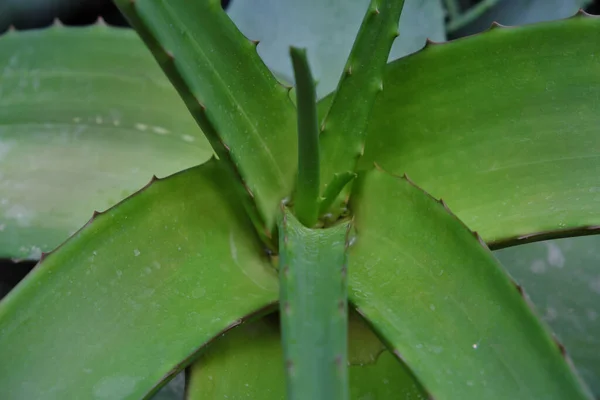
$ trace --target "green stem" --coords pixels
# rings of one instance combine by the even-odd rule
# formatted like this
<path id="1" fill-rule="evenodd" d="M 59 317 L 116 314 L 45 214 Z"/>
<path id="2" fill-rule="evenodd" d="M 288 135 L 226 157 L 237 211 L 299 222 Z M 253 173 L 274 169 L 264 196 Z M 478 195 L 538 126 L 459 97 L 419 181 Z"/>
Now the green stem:
<path id="1" fill-rule="evenodd" d="M 296 95 L 298 119 L 298 171 L 296 193 L 294 207 L 298 220 L 307 227 L 313 227 L 317 221 L 319 205 L 318 201 L 319 195 L 320 180 L 318 124 L 316 101 L 316 93 L 312 76 L 306 55 L 306 50 L 292 47 L 290 51 L 296 82 Z"/>
<path id="2" fill-rule="evenodd" d="M 349 223 L 342 223 L 328 229 L 307 229 L 288 211 L 284 209 L 284 214 L 279 225 L 280 245 L 279 271 L 280 291 L 280 311 L 282 335 L 282 347 L 284 355 L 286 376 L 287 400 L 347 400 L 349 391 L 348 382 L 348 349 L 347 269 L 347 249 L 348 237 L 351 233 Z"/>

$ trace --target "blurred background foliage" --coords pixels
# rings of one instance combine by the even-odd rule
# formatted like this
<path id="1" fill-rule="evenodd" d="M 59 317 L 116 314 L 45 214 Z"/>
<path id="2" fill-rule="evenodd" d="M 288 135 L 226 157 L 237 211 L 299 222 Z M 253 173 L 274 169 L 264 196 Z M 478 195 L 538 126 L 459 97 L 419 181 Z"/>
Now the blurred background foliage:
<path id="1" fill-rule="evenodd" d="M 580 373 L 596 395 L 600 396 L 600 259 L 600 236 L 591 236 L 542 242 L 496 251 L 496 255 L 509 272 L 525 289 L 538 311 L 566 347 Z M 221 3 L 245 35 L 254 40 L 260 40 L 259 54 L 280 79 L 291 82 L 291 67 L 287 54 L 289 45 L 308 47 L 309 57 L 318 81 L 318 94 L 322 97 L 334 89 L 369 0 L 228 0 Z M 600 0 L 406 0 L 400 26 L 401 34 L 394 45 L 389 59 L 395 59 L 419 50 L 428 38 L 434 41 L 444 41 L 478 33 L 487 29 L 494 20 L 504 25 L 520 25 L 569 17 L 582 8 L 590 14 L 600 14 Z M 0 0 L 0 33 L 10 29 L 24 30 L 48 27 L 57 21 L 68 26 L 90 25 L 102 18 L 108 25 L 127 26 L 127 23 L 110 0 Z M 28 273 L 34 264 L 30 262 L 13 263 L 9 260 L 0 260 L 0 298 L 4 295 Z M 184 375 L 180 374 L 156 395 L 155 399 L 182 399 L 184 392 Z"/>

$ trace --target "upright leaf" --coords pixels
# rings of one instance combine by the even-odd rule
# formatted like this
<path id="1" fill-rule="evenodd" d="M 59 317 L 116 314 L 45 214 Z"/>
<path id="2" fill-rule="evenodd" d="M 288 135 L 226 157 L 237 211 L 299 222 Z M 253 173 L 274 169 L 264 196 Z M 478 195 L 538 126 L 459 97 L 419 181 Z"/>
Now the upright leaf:
<path id="1" fill-rule="evenodd" d="M 298 120 L 298 171 L 294 208 L 297 217 L 306 227 L 312 227 L 317 223 L 319 206 L 319 176 L 320 172 L 319 151 L 319 137 L 316 98 L 314 83 L 306 55 L 306 50 L 291 48 L 290 52 L 296 80 Z"/>
<path id="2" fill-rule="evenodd" d="M 0 37 L 0 223 L 0 258 L 23 258 L 38 259 L 42 253 L 52 250 L 83 225 L 94 210 L 105 210 L 143 186 L 153 174 L 162 177 L 204 162 L 211 156 L 212 150 L 177 94 L 138 37 L 130 30 L 113 28 L 99 24 L 83 28 L 67 28 L 56 26 L 47 29 L 23 32 L 9 32 Z"/>
<path id="3" fill-rule="evenodd" d="M 469 227 L 479 232 L 494 248 L 547 237 L 594 233 L 600 222 L 600 72 L 600 19 L 579 15 L 571 19 L 509 29 L 495 28 L 483 34 L 440 45 L 431 45 L 421 52 L 392 63 L 385 74 L 386 89 L 378 98 L 370 121 L 363 166 L 370 167 L 374 161 L 394 174 L 407 173 L 418 184 L 437 197 L 442 197 Z"/>
<path id="4" fill-rule="evenodd" d="M 146 43 L 163 69 L 176 87 L 190 110 L 203 129 L 220 158 L 228 161 L 239 173 L 249 192 L 254 198 L 268 229 L 273 226 L 279 202 L 292 188 L 297 162 L 295 137 L 295 110 L 288 96 L 287 89 L 280 85 L 265 66 L 256 52 L 255 44 L 242 35 L 221 8 L 220 2 L 216 0 L 191 1 L 185 0 L 117 0 L 116 3 Z"/>
<path id="5" fill-rule="evenodd" d="M 105 213 L 96 216 L 67 242 L 44 259 L 0 304 L 0 389 L 2 399 L 140 399 L 158 389 L 160 382 L 174 375 L 191 361 L 191 357 L 217 335 L 237 325 L 251 314 L 274 308 L 277 297 L 277 280 L 250 223 L 226 182 L 227 175 L 215 160 L 152 184 Z"/>
<path id="6" fill-rule="evenodd" d="M 279 324 L 276 316 L 270 316 L 261 320 L 241 326 L 215 341 L 199 359 L 188 369 L 186 391 L 188 400 L 221 399 L 255 399 L 282 400 L 286 398 L 285 378 Z M 354 400 L 377 399 L 418 400 L 426 400 L 427 396 L 406 367 L 391 354 L 366 325 L 355 313 L 350 313 L 348 338 L 349 352 L 348 362 L 350 393 L 350 398 Z"/>
<path id="7" fill-rule="evenodd" d="M 279 227 L 280 259 L 279 269 L 280 293 L 280 305 L 283 351 L 285 364 L 288 400 L 300 399 L 348 399 L 347 351 L 348 321 L 346 278 L 346 247 L 350 223 L 343 223 L 328 229 L 307 229 L 286 209 Z"/>
<path id="8" fill-rule="evenodd" d="M 441 204 L 404 179 L 397 178 L 376 170 L 363 175 L 359 182 L 359 191 L 352 201 L 358 235 L 355 246 L 350 252 L 349 298 L 399 357 L 405 362 L 435 399 L 590 399 L 589 394 L 570 367 L 563 348 L 536 317 L 523 297 L 521 288 L 511 281 L 480 238 L 469 230 Z"/>
<path id="9" fill-rule="evenodd" d="M 398 35 L 398 23 L 405 0 L 372 0 L 364 18 L 336 91 L 330 108 L 323 122 L 320 138 L 322 167 L 321 172 L 322 191 L 325 195 L 321 212 L 326 212 L 339 193 L 326 190 L 328 185 L 340 186 L 336 182 L 342 179 L 347 181 L 347 176 L 354 172 L 359 157 L 363 154 L 367 125 L 375 98 L 384 89 L 383 73 L 393 41 Z"/>

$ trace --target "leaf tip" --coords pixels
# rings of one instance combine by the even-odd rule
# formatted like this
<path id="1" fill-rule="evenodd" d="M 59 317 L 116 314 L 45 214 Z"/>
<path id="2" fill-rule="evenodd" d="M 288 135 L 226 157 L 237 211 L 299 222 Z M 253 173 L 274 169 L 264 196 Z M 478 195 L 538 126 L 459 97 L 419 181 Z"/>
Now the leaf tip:
<path id="1" fill-rule="evenodd" d="M 586 12 L 584 9 L 580 8 L 579 8 L 577 12 L 574 14 L 572 18 L 589 17 L 593 17 L 593 15 Z"/>
<path id="2" fill-rule="evenodd" d="M 40 256 L 39 262 L 37 263 L 42 263 L 51 253 L 52 252 L 42 252 Z"/>
<path id="3" fill-rule="evenodd" d="M 497 21 L 493 21 L 488 29 L 488 31 L 496 30 L 497 29 L 506 28 L 506 26 L 499 23 Z"/>
<path id="4" fill-rule="evenodd" d="M 565 347 L 558 339 L 554 334 L 553 337 L 553 341 L 554 341 L 562 356 L 562 357 L 566 359 L 568 357 L 567 352 Z"/>
<path id="5" fill-rule="evenodd" d="M 433 39 L 427 38 L 426 39 L 424 48 L 427 48 L 442 44 L 442 42 L 438 42 L 431 40 Z"/>
<path id="6" fill-rule="evenodd" d="M 100 14 L 96 20 L 95 25 L 104 27 L 108 26 L 108 25 L 103 17 Z"/>
<path id="7" fill-rule="evenodd" d="M 400 352 L 397 348 L 393 350 L 393 353 L 396 358 L 404 363 L 406 363 L 406 361 Z"/>

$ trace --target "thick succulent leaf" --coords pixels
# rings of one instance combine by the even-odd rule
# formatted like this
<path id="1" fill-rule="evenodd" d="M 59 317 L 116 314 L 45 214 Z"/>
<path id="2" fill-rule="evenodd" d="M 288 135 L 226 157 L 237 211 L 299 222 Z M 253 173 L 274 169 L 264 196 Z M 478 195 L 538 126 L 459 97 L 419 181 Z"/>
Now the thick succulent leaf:
<path id="1" fill-rule="evenodd" d="M 397 178 L 375 169 L 361 177 L 357 183 L 358 191 L 351 204 L 355 213 L 357 240 L 350 252 L 349 298 L 399 357 L 403 359 L 435 399 L 505 399 L 509 398 L 580 399 L 587 398 L 588 394 L 561 352 L 561 348 L 530 309 L 522 294 L 494 258 L 482 240 L 439 203 L 405 179 Z"/>
<path id="2" fill-rule="evenodd" d="M 278 83 L 257 54 L 256 45 L 244 37 L 221 8 L 220 2 L 215 0 L 192 1 L 186 0 L 135 0 L 116 0 L 117 4 L 148 46 L 161 66 L 174 84 L 190 110 L 204 130 L 220 158 L 228 161 L 238 171 L 266 224 L 268 229 L 273 227 L 279 202 L 290 193 L 294 180 L 297 163 L 297 154 L 295 109 L 288 95 L 287 89 Z"/>
<path id="3" fill-rule="evenodd" d="M 333 99 L 332 104 L 322 125 L 320 138 L 321 152 L 321 191 L 325 204 L 334 202 L 332 197 L 337 197 L 341 192 L 331 191 L 331 187 L 335 187 L 342 174 L 354 173 L 359 157 L 363 154 L 366 135 L 366 129 L 374 102 L 377 96 L 383 89 L 383 74 L 392 44 L 398 35 L 398 23 L 405 0 L 372 0 L 367 10 Z"/>
<path id="4" fill-rule="evenodd" d="M 133 31 L 97 25 L 84 28 L 69 28 L 55 27 L 38 31 L 10 32 L 0 37 L 0 251 L 0 258 L 39 258 L 42 251 L 49 251 L 65 240 L 86 222 L 93 210 L 104 210 L 143 186 L 153 174 L 163 177 L 206 161 L 213 151 L 177 94 Z"/>
<path id="5" fill-rule="evenodd" d="M 335 89 L 344 66 L 350 52 L 363 17 L 369 5 L 369 0 L 251 0 L 231 1 L 228 13 L 243 33 L 253 39 L 260 40 L 258 52 L 272 70 L 280 72 L 289 83 L 293 81 L 292 69 L 287 55 L 289 46 L 306 47 L 318 84 L 317 89 L 318 95 L 322 96 Z M 389 57 L 394 59 L 418 50 L 423 46 L 427 38 L 440 41 L 445 40 L 444 13 L 441 0 L 406 0 L 400 24 L 400 36 L 395 42 Z"/>
<path id="6" fill-rule="evenodd" d="M 385 169 L 397 174 L 407 173 L 415 182 L 437 197 L 442 197 L 464 222 L 494 247 L 545 237 L 592 233 L 600 222 L 600 159 L 599 154 L 600 94 L 600 18 L 578 16 L 571 19 L 511 29 L 497 28 L 480 35 L 441 45 L 431 45 L 421 52 L 390 64 L 384 80 L 387 85 L 374 106 L 363 160 L 369 168 L 374 160 Z"/>
<path id="7" fill-rule="evenodd" d="M 138 399 L 156 390 L 159 382 L 175 374 L 190 361 L 190 357 L 215 336 L 238 324 L 247 316 L 264 308 L 273 308 L 277 299 L 277 279 L 247 218 L 226 183 L 229 176 L 215 160 L 154 183 L 103 214 L 97 215 L 68 241 L 44 259 L 0 304 L 0 384 L 3 399 L 81 398 L 86 399 Z"/>
<path id="8" fill-rule="evenodd" d="M 279 269 L 281 326 L 282 330 L 282 342 L 285 364 L 288 400 L 299 399 L 348 399 L 347 349 L 348 325 L 347 290 L 347 240 L 350 229 L 350 222 L 342 223 L 328 229 L 309 229 L 304 226 L 286 209 L 279 225 L 280 262 Z"/>
<path id="9" fill-rule="evenodd" d="M 189 368 L 186 392 L 188 400 L 219 399 L 257 399 L 280 400 L 286 399 L 284 368 L 284 360 L 282 352 L 279 325 L 276 316 L 270 316 L 265 319 L 244 325 L 215 341 L 197 361 Z M 405 366 L 390 353 L 360 318 L 351 312 L 349 331 L 349 372 L 350 398 L 356 400 L 372 399 L 425 400 L 427 396 Z"/>
<path id="10" fill-rule="evenodd" d="M 529 244 L 495 252 L 495 254 L 515 279 L 526 288 L 528 294 L 545 321 L 550 326 L 567 349 L 582 377 L 590 387 L 596 396 L 600 397 L 600 273 L 598 269 L 600 262 L 600 236 L 563 239 Z"/>

